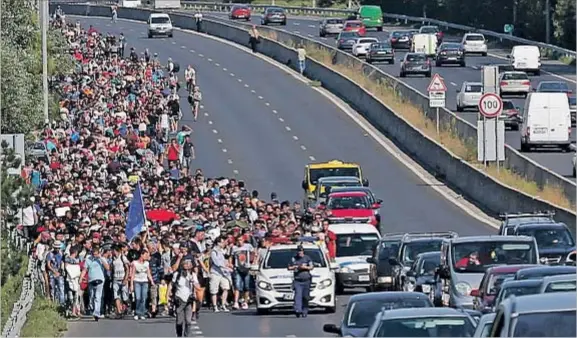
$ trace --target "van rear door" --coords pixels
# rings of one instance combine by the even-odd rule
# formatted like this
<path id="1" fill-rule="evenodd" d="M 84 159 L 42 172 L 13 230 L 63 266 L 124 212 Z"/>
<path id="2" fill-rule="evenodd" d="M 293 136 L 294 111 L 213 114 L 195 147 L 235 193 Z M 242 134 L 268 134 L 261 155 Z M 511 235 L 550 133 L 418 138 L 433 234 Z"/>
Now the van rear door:
<path id="1" fill-rule="evenodd" d="M 565 93 L 551 93 L 548 95 L 549 115 L 549 131 L 548 135 L 550 143 L 556 144 L 557 143 L 567 143 L 569 140 L 569 131 L 571 127 L 570 116 L 570 111 L 567 98 Z"/>
<path id="2" fill-rule="evenodd" d="M 539 93 L 533 93 L 530 98 L 528 113 L 528 118 L 527 127 L 529 127 L 529 139 L 531 143 L 544 144 L 549 142 L 549 138 L 548 134 L 550 129 L 549 125 L 550 121 L 549 116 L 549 102 L 546 95 L 539 95 Z"/>

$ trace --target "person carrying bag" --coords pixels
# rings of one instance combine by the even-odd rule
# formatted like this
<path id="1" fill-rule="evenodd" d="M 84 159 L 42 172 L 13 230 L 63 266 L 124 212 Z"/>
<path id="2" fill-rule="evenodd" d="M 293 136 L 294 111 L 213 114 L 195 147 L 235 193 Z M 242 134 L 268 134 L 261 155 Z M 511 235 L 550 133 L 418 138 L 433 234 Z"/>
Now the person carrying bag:
<path id="1" fill-rule="evenodd" d="M 255 53 L 257 52 L 257 46 L 260 42 L 260 36 L 258 31 L 255 24 L 254 24 L 249 32 L 249 43 L 254 54 Z"/>

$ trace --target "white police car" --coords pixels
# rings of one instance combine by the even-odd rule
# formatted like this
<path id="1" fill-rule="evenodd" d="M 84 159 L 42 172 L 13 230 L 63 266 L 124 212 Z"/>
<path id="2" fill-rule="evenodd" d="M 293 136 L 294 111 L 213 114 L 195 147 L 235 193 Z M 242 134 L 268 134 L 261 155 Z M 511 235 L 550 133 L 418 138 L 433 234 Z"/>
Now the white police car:
<path id="1" fill-rule="evenodd" d="M 251 271 L 256 273 L 256 305 L 258 314 L 266 314 L 272 309 L 291 309 L 294 303 L 293 272 L 288 270 L 289 263 L 297 253 L 297 248 L 299 244 L 303 246 L 305 254 L 314 262 L 314 268 L 311 272 L 313 277 L 311 287 L 309 308 L 323 308 L 330 313 L 334 313 L 336 304 L 335 295 L 335 265 L 331 265 L 330 261 L 324 251 L 317 245 L 313 243 L 282 243 L 270 247 L 261 263 L 251 267 Z"/>
<path id="2" fill-rule="evenodd" d="M 369 288 L 371 284 L 369 272 L 370 265 L 366 259 L 371 256 L 373 248 L 380 239 L 380 234 L 378 230 L 374 225 L 368 224 L 331 224 L 328 230 L 336 236 L 336 256 L 335 261 L 338 266 L 336 273 L 337 286 L 336 287 L 338 293 L 342 292 L 346 288 L 355 288 L 360 287 Z"/>

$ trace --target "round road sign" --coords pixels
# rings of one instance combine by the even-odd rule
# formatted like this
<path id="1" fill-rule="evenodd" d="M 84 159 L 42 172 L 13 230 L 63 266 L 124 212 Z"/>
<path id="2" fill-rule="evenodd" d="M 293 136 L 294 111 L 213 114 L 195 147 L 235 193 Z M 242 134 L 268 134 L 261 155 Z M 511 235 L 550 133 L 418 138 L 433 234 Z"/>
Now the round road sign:
<path id="1" fill-rule="evenodd" d="M 495 118 L 501 115 L 503 106 L 502 100 L 497 94 L 493 93 L 485 93 L 481 98 L 478 105 L 481 115 L 487 118 Z"/>

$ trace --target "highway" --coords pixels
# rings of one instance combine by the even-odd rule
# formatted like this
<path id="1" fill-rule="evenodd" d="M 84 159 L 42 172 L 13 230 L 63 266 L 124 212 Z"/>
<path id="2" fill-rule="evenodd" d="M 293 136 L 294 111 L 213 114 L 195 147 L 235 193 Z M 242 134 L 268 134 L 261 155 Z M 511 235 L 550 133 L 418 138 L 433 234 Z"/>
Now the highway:
<path id="1" fill-rule="evenodd" d="M 456 113 L 456 90 L 461 88 L 462 82 L 481 82 L 481 67 L 485 65 L 498 64 L 505 64 L 509 61 L 504 57 L 510 50 L 490 49 L 487 57 L 475 55 L 468 55 L 466 60 L 467 66 L 463 68 L 457 66 L 447 65 L 440 67 L 433 67 L 433 73 L 438 73 L 444 80 L 448 89 L 447 94 L 446 107 L 468 121 L 476 125 L 478 112 L 470 110 L 460 113 Z M 532 87 L 536 88 L 540 81 L 564 81 L 568 83 L 574 94 L 576 93 L 575 74 L 575 67 L 565 65 L 557 61 L 544 60 L 540 77 L 530 75 Z M 565 177 L 570 177 L 572 172 L 571 161 L 573 154 L 563 153 L 558 150 L 552 149 L 532 152 L 526 154 L 535 161 Z M 319 37 L 319 19 L 289 17 L 286 26 L 267 26 L 284 30 L 301 35 L 332 46 L 336 46 L 336 41 L 334 37 Z M 410 76 L 401 80 L 427 95 L 426 90 L 431 80 L 420 76 Z M 389 65 L 380 63 L 376 65 L 389 74 L 399 78 L 399 62 L 407 51 L 397 50 L 395 58 L 395 65 Z M 367 32 L 367 36 L 376 37 L 380 40 L 387 40 L 390 32 L 404 29 L 401 27 L 385 26 L 382 33 L 372 30 Z M 518 131 L 507 130 L 506 135 L 506 143 L 520 151 L 520 135 Z M 522 97 L 506 96 L 504 100 L 511 100 L 522 111 L 525 101 Z M 228 18 L 228 14 L 220 13 L 212 13 L 208 16 L 216 17 L 231 22 Z M 260 24 L 260 14 L 254 12 L 251 18 L 252 23 Z M 445 41 L 461 41 L 461 37 L 445 35 Z M 572 127 L 572 137 L 574 140 L 576 130 Z M 235 21 L 235 23 L 243 23 L 246 21 Z"/>
<path id="2" fill-rule="evenodd" d="M 233 46 L 186 32 L 175 31 L 174 38 L 146 39 L 146 28 L 144 24 L 121 20 L 114 24 L 107 19 L 73 17 L 86 27 L 92 25 L 103 33 L 124 34 L 129 48 L 134 46 L 139 53 L 148 48 L 152 53 L 157 52 L 163 64 L 170 57 L 181 65 L 180 78 L 189 63 L 195 67 L 203 99 L 199 122 L 193 122 L 183 89 L 181 94 L 183 105 L 184 123 L 191 125 L 194 130 L 192 137 L 196 147 L 197 162 L 193 167 L 201 167 L 208 176 L 235 176 L 246 181 L 249 189 L 257 189 L 265 199 L 274 190 L 281 200 L 302 200 L 302 191 L 300 187 L 304 165 L 312 161 L 339 159 L 360 163 L 376 195 L 383 200 L 383 231 L 457 231 L 461 235 L 491 234 L 495 230 L 471 217 L 425 184 L 366 134 L 330 101 L 308 85 L 267 62 Z M 288 313 L 276 313 L 266 316 L 257 316 L 254 310 L 240 311 L 233 313 L 203 313 L 194 330 L 198 336 L 278 337 L 287 336 L 325 336 L 321 325 L 331 322 L 336 323 L 340 318 L 348 296 L 340 296 L 337 314 L 312 313 L 308 318 L 298 319 Z M 83 320 L 69 323 L 68 337 L 138 336 L 170 336 L 174 334 L 174 318 L 165 318 L 143 321 L 102 319 L 98 322 Z"/>

